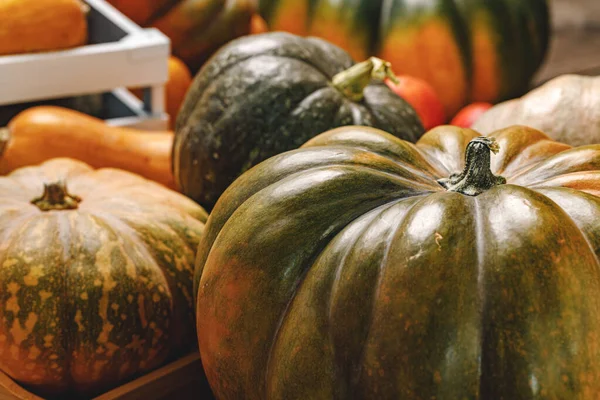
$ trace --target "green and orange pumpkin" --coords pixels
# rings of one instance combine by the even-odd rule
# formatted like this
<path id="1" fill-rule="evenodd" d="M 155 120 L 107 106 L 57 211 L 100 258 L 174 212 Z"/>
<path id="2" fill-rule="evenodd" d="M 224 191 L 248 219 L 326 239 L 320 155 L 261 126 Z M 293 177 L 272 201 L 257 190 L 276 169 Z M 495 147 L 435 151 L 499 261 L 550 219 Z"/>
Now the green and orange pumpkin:
<path id="1" fill-rule="evenodd" d="M 443 100 L 447 115 L 452 116 L 468 102 L 481 101 L 492 102 L 521 94 L 527 90 L 529 81 L 544 59 L 549 39 L 549 14 L 546 0 L 512 1 L 508 0 L 311 0 L 259 0 L 259 8 L 271 30 L 281 30 L 300 35 L 321 37 L 345 49 L 358 61 L 373 55 L 391 62 L 396 73 L 421 78 L 432 84 Z"/>
<path id="2" fill-rule="evenodd" d="M 184 196 L 131 173 L 113 169 L 94 170 L 82 162 L 68 159 L 54 159 L 37 166 L 21 168 L 0 179 L 0 370 L 37 395 L 62 399 L 75 395 L 88 398 L 153 369 L 169 360 L 193 350 L 195 341 L 192 294 L 193 262 L 207 215 L 203 209 Z"/>
<path id="3" fill-rule="evenodd" d="M 213 210 L 199 248 L 196 267 L 197 329 L 204 368 L 217 399 L 509 399 L 513 400 L 554 399 L 600 399 L 600 261 L 600 144 L 576 148 L 550 140 L 545 134 L 527 127 L 512 127 L 481 138 L 474 130 L 446 126 L 429 131 L 415 145 L 369 127 L 341 127 L 318 136 L 299 149 L 273 157 L 241 176 L 223 195 Z"/>
<path id="4" fill-rule="evenodd" d="M 233 39 L 251 33 L 251 21 L 256 12 L 255 0 L 107 0 L 114 6 L 138 24 L 145 27 L 153 27 L 157 28 L 170 38 L 172 53 L 186 63 L 192 70 L 196 70 L 221 46 Z"/>

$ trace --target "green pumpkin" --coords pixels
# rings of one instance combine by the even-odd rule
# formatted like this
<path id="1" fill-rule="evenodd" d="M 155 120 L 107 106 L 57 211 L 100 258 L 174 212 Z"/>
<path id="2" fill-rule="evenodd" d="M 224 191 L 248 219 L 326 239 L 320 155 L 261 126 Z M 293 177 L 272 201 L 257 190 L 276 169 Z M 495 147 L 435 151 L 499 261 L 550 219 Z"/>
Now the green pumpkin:
<path id="1" fill-rule="evenodd" d="M 208 209 L 212 208 L 220 195 L 239 175 L 260 162 L 279 153 L 297 148 L 309 139 L 329 129 L 346 125 L 365 125 L 384 129 L 401 138 L 415 141 L 425 132 L 413 108 L 381 82 L 375 82 L 390 75 L 389 64 L 378 60 L 369 60 L 356 65 L 342 49 L 316 38 L 303 38 L 283 32 L 277 32 L 239 38 L 221 49 L 198 73 L 187 95 L 177 119 L 173 151 L 173 171 L 179 189 Z"/>
<path id="2" fill-rule="evenodd" d="M 82 162 L 66 159 L 55 159 L 36 166 L 21 168 L 0 179 L 0 369 L 22 386 L 45 398 L 90 398 L 152 370 L 175 358 L 193 351 L 195 344 L 192 286 L 194 259 L 207 216 L 206 212 L 191 200 L 158 184 L 127 172 L 111 169 L 94 170 Z"/>
<path id="3" fill-rule="evenodd" d="M 243 175 L 225 192 L 213 211 L 200 244 L 196 266 L 197 328 L 204 369 L 218 399 L 475 399 L 498 400 L 570 399 L 593 400 L 600 398 L 600 296 L 600 145 L 575 148 L 554 141 L 532 128 L 514 127 L 483 137 L 473 130 L 442 126 L 429 132 L 415 145 L 378 130 L 361 127 L 344 127 L 324 133 L 297 150 L 275 156 Z"/>
<path id="4" fill-rule="evenodd" d="M 547 0 L 513 1 L 509 0 L 321 0 L 260 0 L 260 10 L 271 29 L 287 31 L 295 34 L 321 37 L 347 50 L 356 59 L 360 60 L 372 55 L 385 59 L 392 63 L 395 72 L 425 79 L 436 89 L 446 108 L 447 115 L 454 115 L 466 102 L 479 101 L 492 102 L 521 94 L 528 89 L 528 83 L 545 58 L 549 37 L 549 18 Z"/>

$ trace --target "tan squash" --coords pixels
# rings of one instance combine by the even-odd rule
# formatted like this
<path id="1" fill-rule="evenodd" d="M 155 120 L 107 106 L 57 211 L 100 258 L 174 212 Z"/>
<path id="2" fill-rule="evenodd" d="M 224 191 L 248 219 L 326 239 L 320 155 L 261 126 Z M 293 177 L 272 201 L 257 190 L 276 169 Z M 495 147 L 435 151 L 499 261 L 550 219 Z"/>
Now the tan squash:
<path id="1" fill-rule="evenodd" d="M 48 51 L 65 49 L 83 45 L 87 42 L 87 14 L 89 7 L 80 0 L 0 0 L 0 55 L 4 55 Z"/>
<path id="2" fill-rule="evenodd" d="M 150 132 L 121 127 L 113 127 L 106 124 L 101 120 L 72 110 L 49 106 L 42 106 L 28 109 L 17 115 L 9 124 L 8 128 L 0 131 L 0 174 L 6 174 L 20 167 L 38 164 L 53 158 L 66 157 L 78 159 L 95 168 L 113 167 L 133 172 L 171 188 L 175 188 L 171 170 L 171 151 L 174 133 L 168 131 L 162 132 Z"/>
<path id="3" fill-rule="evenodd" d="M 524 125 L 543 131 L 553 139 L 574 146 L 579 146 L 600 143 L 600 77 L 595 77 L 575 75 L 564 75 L 553 79 L 520 98 L 501 103 L 493 107 L 479 117 L 472 128 L 485 134 L 514 125 Z"/>

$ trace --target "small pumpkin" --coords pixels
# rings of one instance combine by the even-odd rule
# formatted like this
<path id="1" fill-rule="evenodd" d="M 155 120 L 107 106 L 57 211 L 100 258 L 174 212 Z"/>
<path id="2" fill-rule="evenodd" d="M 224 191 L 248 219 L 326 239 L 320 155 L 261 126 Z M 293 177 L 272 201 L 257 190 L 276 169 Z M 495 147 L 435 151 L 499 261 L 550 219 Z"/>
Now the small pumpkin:
<path id="1" fill-rule="evenodd" d="M 128 128 L 108 126 L 104 121 L 69 109 L 50 106 L 40 106 L 27 109 L 13 118 L 7 128 L 0 129 L 0 174 L 6 174 L 18 168 L 38 164 L 53 158 L 66 157 L 81 160 L 95 168 L 109 167 L 123 169 L 140 175 L 171 188 L 175 188 L 171 168 L 171 151 L 173 140 L 173 132 L 150 132 Z"/>
<path id="2" fill-rule="evenodd" d="M 444 103 L 447 115 L 452 116 L 463 106 L 470 102 L 479 101 L 492 102 L 519 95 L 527 90 L 529 81 L 541 64 L 547 51 L 549 36 L 549 14 L 546 0 L 513 1 L 509 0 L 359 0 L 349 1 L 327 0 L 259 0 L 259 10 L 272 30 L 281 30 L 296 34 L 321 37 L 347 50 L 355 59 L 360 60 L 373 55 L 391 62 L 397 74 L 408 75 L 423 79 L 432 84 Z"/>
<path id="3" fill-rule="evenodd" d="M 207 216 L 204 210 L 186 197 L 133 174 L 114 169 L 94 170 L 83 162 L 67 159 L 54 159 L 37 166 L 21 168 L 0 179 L 0 333 L 0 368 L 8 375 L 37 394 L 65 399 L 70 394 L 92 396 L 157 367 L 170 359 L 194 348 L 195 340 L 192 295 L 193 264 L 196 250 Z"/>
<path id="4" fill-rule="evenodd" d="M 545 134 L 527 127 L 511 127 L 482 138 L 474 130 L 445 126 L 429 131 L 415 145 L 369 127 L 342 127 L 315 137 L 302 148 L 270 158 L 241 176 L 223 195 L 214 208 L 199 247 L 195 283 L 197 291 L 197 333 L 205 371 L 216 397 L 220 399 L 501 399 L 530 400 L 542 398 L 594 400 L 600 398 L 600 312 L 600 163 L 600 145 L 575 148 L 550 140 Z"/>
<path id="5" fill-rule="evenodd" d="M 417 140 L 424 131 L 416 113 L 407 102 L 395 94 L 382 82 L 374 82 L 390 76 L 390 64 L 374 58 L 356 65 L 345 51 L 318 38 L 303 38 L 283 32 L 272 32 L 244 37 L 231 42 L 216 53 L 197 75 L 188 93 L 178 117 L 173 148 L 173 170 L 178 188 L 209 210 L 224 190 L 243 172 L 269 157 L 300 146 L 307 140 L 328 129 L 345 125 L 365 125 L 386 129 L 394 135 L 413 141 Z"/>
<path id="6" fill-rule="evenodd" d="M 256 11 L 255 0 L 107 0 L 114 6 L 141 26 L 149 26 L 157 28 L 170 38 L 172 51 L 174 55 L 183 60 L 194 72 L 221 46 L 233 39 L 250 33 L 251 19 Z"/>
<path id="7" fill-rule="evenodd" d="M 87 14 L 89 7 L 80 0 L 2 0 L 0 4 L 0 55 L 4 55 L 61 50 L 83 45 L 86 43 L 88 35 Z"/>
<path id="8" fill-rule="evenodd" d="M 482 133 L 486 133 L 515 124 L 526 125 L 543 131 L 556 140 L 576 146 L 600 143 L 600 77 L 596 77 L 576 75 L 563 75 L 549 81 L 520 98 L 511 100 L 496 105 L 478 118 L 473 127 Z"/>

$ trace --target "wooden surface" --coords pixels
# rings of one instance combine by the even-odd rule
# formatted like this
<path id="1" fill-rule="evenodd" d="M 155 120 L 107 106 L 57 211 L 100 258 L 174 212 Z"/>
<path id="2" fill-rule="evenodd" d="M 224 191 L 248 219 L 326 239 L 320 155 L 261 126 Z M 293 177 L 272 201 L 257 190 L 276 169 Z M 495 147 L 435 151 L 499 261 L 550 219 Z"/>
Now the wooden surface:
<path id="1" fill-rule="evenodd" d="M 91 400 L 214 400 L 203 374 L 199 353 L 194 353 L 180 359 L 135 380 L 114 389 Z M 0 371 L 0 400 L 44 400 L 21 387 L 6 375 Z"/>
<path id="2" fill-rule="evenodd" d="M 550 0 L 553 30 L 549 53 L 545 62 L 536 77 L 534 82 L 535 86 L 561 74 L 573 73 L 585 75 L 600 75 L 600 0 Z"/>

